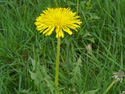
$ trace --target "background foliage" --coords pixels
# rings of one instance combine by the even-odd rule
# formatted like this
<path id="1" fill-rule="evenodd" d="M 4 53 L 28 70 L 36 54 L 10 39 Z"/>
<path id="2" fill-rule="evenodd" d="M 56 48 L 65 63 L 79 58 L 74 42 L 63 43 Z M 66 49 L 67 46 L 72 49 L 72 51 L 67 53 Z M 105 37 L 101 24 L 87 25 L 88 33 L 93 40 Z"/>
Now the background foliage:
<path id="1" fill-rule="evenodd" d="M 102 94 L 105 90 L 110 84 L 114 80 L 111 78 L 113 73 L 119 70 L 125 70 L 125 65 L 123 60 L 125 60 L 125 25 L 124 20 L 125 22 L 125 0 L 80 0 L 79 9 L 79 13 L 81 21 L 83 22 L 78 32 L 74 32 L 72 36 L 67 34 L 64 39 L 61 39 L 60 71 L 59 76 L 59 87 L 61 94 L 83 94 L 88 91 L 93 90 L 97 91 L 97 94 Z M 56 47 L 56 43 L 55 32 L 50 36 L 46 37 L 38 32 L 35 28 L 34 24 L 35 18 L 39 16 L 42 11 L 48 7 L 56 7 L 54 0 L 0 0 L 0 94 L 53 94 L 55 89 L 54 84 L 55 69 Z M 76 12 L 77 5 L 76 0 L 57 0 L 59 7 L 70 7 L 72 11 Z M 109 94 L 121 94 L 122 91 L 125 90 L 125 80 L 121 83 L 116 83 L 109 92 Z M 86 47 L 89 43 L 92 47 L 92 50 L 89 55 Z"/>

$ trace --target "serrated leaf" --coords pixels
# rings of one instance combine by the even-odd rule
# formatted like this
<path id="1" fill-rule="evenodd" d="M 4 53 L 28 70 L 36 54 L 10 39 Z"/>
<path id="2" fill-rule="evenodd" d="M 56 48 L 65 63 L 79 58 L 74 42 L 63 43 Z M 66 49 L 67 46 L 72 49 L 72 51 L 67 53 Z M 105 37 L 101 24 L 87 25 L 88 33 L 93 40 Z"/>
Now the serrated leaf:
<path id="1" fill-rule="evenodd" d="M 67 5 L 71 6 L 72 5 L 76 5 L 76 3 L 69 1 L 67 1 Z"/>
<path id="2" fill-rule="evenodd" d="M 4 1 L 0 1 L 0 3 L 9 3 L 9 1 L 8 1 L 2 0 Z"/>
<path id="3" fill-rule="evenodd" d="M 97 20 L 101 18 L 95 15 L 91 15 L 90 20 L 95 19 L 93 20 Z"/>
<path id="4" fill-rule="evenodd" d="M 25 89 L 20 92 L 23 93 L 29 94 L 30 90 L 27 90 Z"/>
<path id="5" fill-rule="evenodd" d="M 35 60 L 34 60 L 30 57 L 31 62 L 33 67 L 33 72 L 35 69 Z"/>
<path id="6" fill-rule="evenodd" d="M 44 79 L 46 82 L 48 87 L 49 87 L 51 91 L 52 93 L 55 89 L 54 86 L 54 82 L 50 79 Z"/>
<path id="7" fill-rule="evenodd" d="M 58 92 L 58 94 L 64 94 L 62 92 Z"/>
<path id="8" fill-rule="evenodd" d="M 35 80 L 37 78 L 37 74 L 32 72 L 32 71 L 29 70 L 31 77 L 32 80 Z"/>
<path id="9" fill-rule="evenodd" d="M 77 62 L 77 63 L 81 64 L 82 62 L 81 58 L 80 56 Z"/>
<path id="10" fill-rule="evenodd" d="M 84 34 L 83 38 L 87 37 L 88 36 L 93 36 L 88 32 Z"/>
<path id="11" fill-rule="evenodd" d="M 88 40 L 94 43 L 95 43 L 94 38 L 85 38 Z"/>
<path id="12" fill-rule="evenodd" d="M 38 94 L 36 92 L 32 91 L 31 92 L 28 88 L 27 90 L 25 89 L 21 91 L 21 94 L 23 93 L 24 94 Z M 30 87 L 30 89 L 31 89 L 31 88 Z"/>
<path id="13" fill-rule="evenodd" d="M 66 3 L 66 0 L 63 1 Z"/>
<path id="14" fill-rule="evenodd" d="M 94 94 L 100 89 L 95 89 L 97 90 L 86 91 L 88 92 L 82 93 L 85 94 Z"/>

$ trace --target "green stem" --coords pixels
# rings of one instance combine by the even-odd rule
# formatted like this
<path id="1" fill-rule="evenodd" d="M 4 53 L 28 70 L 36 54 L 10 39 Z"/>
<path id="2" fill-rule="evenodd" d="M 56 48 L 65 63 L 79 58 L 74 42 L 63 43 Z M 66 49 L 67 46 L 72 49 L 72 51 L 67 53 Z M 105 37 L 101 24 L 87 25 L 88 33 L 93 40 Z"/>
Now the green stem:
<path id="1" fill-rule="evenodd" d="M 106 94 L 113 85 L 113 84 L 117 82 L 116 81 L 115 79 L 105 91 L 103 94 Z"/>
<path id="2" fill-rule="evenodd" d="M 77 13 L 78 15 L 79 4 L 79 0 L 77 0 Z"/>
<path id="3" fill-rule="evenodd" d="M 59 69 L 59 60 L 60 48 L 60 37 L 58 37 L 57 42 L 57 50 L 56 63 L 56 67 L 55 80 L 55 84 L 57 88 L 58 86 L 58 81 Z"/>
<path id="4" fill-rule="evenodd" d="M 54 0 L 56 5 L 57 8 L 58 6 L 58 4 L 56 0 Z"/>

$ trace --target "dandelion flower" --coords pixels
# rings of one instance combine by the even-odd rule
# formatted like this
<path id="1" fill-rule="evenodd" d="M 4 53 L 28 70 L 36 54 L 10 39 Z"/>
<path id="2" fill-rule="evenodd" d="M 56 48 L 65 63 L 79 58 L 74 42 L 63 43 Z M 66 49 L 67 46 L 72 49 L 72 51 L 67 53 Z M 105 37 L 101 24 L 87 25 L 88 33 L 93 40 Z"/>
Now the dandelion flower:
<path id="1" fill-rule="evenodd" d="M 125 75 L 124 71 L 119 70 L 118 72 L 112 73 L 115 75 L 111 76 L 117 80 L 115 81 L 120 81 L 121 84 L 123 80 L 123 78 Z"/>
<path id="2" fill-rule="evenodd" d="M 122 91 L 122 94 L 125 94 L 125 91 Z"/>
<path id="3" fill-rule="evenodd" d="M 64 34 L 63 30 L 64 31 L 71 35 L 73 34 L 71 30 L 73 30 L 77 31 L 77 28 L 79 28 L 81 23 L 83 23 L 79 20 L 79 16 L 76 15 L 76 12 L 73 13 L 69 8 L 49 8 L 45 10 L 44 10 L 42 14 L 40 14 L 40 16 L 36 18 L 35 26 L 36 24 L 36 29 L 44 34 L 45 34 L 45 36 L 51 35 L 54 30 L 56 33 L 56 38 L 60 37 L 64 38 Z"/>

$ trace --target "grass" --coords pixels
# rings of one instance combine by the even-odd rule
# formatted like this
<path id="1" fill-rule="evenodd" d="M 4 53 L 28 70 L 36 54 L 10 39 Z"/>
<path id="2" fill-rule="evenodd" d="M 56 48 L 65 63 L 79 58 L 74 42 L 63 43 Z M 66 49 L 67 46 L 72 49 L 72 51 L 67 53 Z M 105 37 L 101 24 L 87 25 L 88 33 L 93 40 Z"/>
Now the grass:
<path id="1" fill-rule="evenodd" d="M 124 7 L 125 5 L 125 0 L 79 0 L 79 13 L 81 21 L 83 22 L 80 29 L 71 36 L 65 34 L 65 38 L 61 40 L 61 46 L 59 82 L 60 91 L 63 94 L 85 94 L 82 92 L 99 89 L 96 94 L 102 94 L 113 81 L 112 74 L 120 70 L 125 70 L 125 66 L 124 62 L 125 58 L 125 51 L 124 53 L 125 47 L 125 11 Z M 53 94 L 54 90 L 54 86 L 56 54 L 56 43 L 57 43 L 54 32 L 51 36 L 46 37 L 37 31 L 34 25 L 35 19 L 42 11 L 48 7 L 56 7 L 54 0 L 2 0 L 0 3 L 0 94 Z M 77 0 L 57 0 L 59 7 L 70 7 L 72 11 L 77 11 Z M 125 90 L 125 80 L 121 83 L 115 83 L 113 87 L 109 91 L 107 94 L 121 94 L 121 92 Z M 85 48 L 89 43 L 92 45 L 92 51 L 90 56 Z"/>

